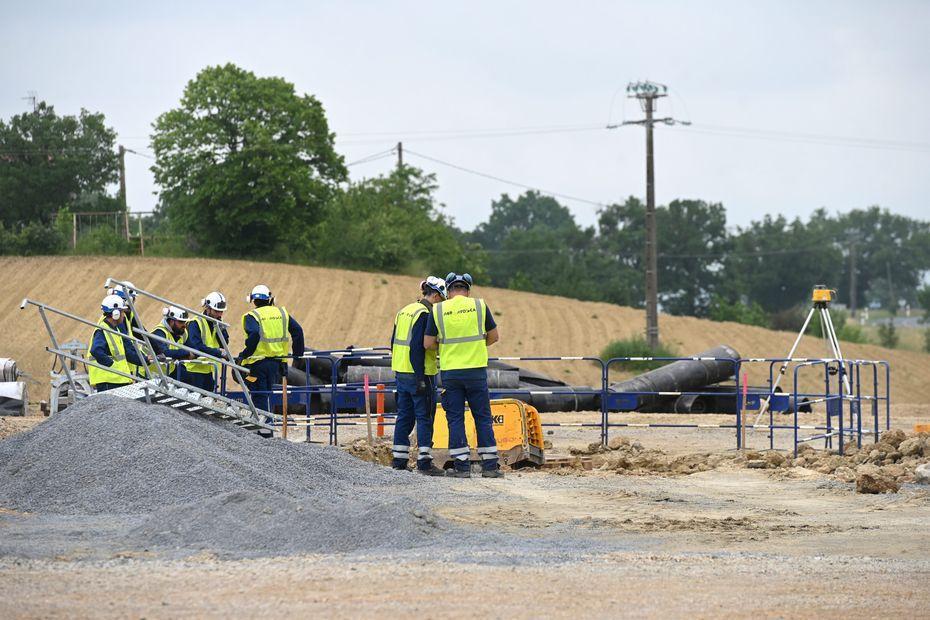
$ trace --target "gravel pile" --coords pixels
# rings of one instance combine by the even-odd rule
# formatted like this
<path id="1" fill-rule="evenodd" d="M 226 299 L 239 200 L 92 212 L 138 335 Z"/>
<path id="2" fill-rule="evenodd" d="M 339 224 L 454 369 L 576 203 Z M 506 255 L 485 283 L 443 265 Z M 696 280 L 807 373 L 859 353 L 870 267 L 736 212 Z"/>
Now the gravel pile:
<path id="1" fill-rule="evenodd" d="M 437 521 L 418 498 L 443 496 L 450 490 L 440 482 L 366 463 L 334 448 L 264 439 L 226 423 L 114 397 L 89 398 L 32 430 L 0 442 L 0 507 L 40 515 L 43 521 L 66 515 L 76 523 L 105 523 L 116 528 L 106 538 L 134 548 L 205 549 L 241 556 L 324 551 L 328 552 L 419 547 L 441 537 L 449 527 Z"/>

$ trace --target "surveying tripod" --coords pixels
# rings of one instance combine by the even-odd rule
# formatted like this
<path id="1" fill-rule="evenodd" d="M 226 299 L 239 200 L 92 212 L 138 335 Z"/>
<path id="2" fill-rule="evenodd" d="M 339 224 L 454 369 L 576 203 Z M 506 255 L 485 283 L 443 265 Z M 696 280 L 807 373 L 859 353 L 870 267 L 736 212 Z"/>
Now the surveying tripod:
<path id="1" fill-rule="evenodd" d="M 824 285 L 816 285 L 812 292 L 812 300 L 813 304 L 786 358 L 781 364 L 779 371 L 770 390 L 770 396 L 763 401 L 753 427 L 757 425 L 762 416 L 768 411 L 771 398 L 775 392 L 790 363 L 794 361 L 794 355 L 815 313 L 819 313 L 822 336 L 827 341 L 833 359 L 837 361 L 839 366 L 838 370 L 843 387 L 844 392 L 847 397 L 851 396 L 851 386 L 843 362 L 843 357 L 834 325 L 829 310 L 829 304 L 834 300 L 836 291 L 828 288 Z"/>

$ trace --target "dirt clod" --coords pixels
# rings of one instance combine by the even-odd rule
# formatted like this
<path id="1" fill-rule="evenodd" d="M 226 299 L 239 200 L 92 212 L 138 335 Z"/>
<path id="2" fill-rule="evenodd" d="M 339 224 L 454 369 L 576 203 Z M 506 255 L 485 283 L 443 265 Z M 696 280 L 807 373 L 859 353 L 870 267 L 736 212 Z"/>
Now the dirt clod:
<path id="1" fill-rule="evenodd" d="M 895 480 L 887 475 L 879 473 L 860 473 L 856 480 L 856 492 L 866 494 L 897 493 L 900 487 Z"/>

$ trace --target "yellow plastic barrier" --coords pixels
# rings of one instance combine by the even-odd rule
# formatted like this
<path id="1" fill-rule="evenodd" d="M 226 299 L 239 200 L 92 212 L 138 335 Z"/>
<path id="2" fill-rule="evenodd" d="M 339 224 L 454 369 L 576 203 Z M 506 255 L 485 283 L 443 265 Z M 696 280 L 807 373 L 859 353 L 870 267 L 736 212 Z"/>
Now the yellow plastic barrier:
<path id="1" fill-rule="evenodd" d="M 501 461 L 509 465 L 530 463 L 541 464 L 545 461 L 543 447 L 543 436 L 540 418 L 537 410 L 517 399 L 499 399 L 491 401 L 492 417 L 495 436 Z M 434 458 L 438 464 L 444 459 L 448 460 L 447 452 L 449 443 L 448 425 L 444 409 L 439 405 L 436 412 L 433 434 L 433 444 Z M 477 438 L 474 420 L 469 409 L 466 407 L 465 422 L 468 444 L 472 449 L 472 461 L 479 461 L 476 450 Z"/>

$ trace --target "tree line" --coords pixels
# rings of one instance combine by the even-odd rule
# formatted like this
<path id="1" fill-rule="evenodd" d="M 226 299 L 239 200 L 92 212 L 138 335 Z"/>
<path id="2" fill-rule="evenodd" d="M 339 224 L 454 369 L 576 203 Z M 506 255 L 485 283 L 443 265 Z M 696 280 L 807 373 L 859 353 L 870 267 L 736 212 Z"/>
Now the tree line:
<path id="1" fill-rule="evenodd" d="M 147 253 L 259 259 L 403 273 L 470 271 L 484 284 L 631 306 L 643 305 L 644 203 L 635 196 L 600 209 L 594 226 L 579 226 L 569 209 L 555 198 L 532 191 L 493 200 L 489 218 L 469 232 L 458 229 L 437 200 L 435 176 L 408 165 L 376 177 L 350 182 L 344 157 L 337 152 L 322 104 L 280 77 L 261 77 L 231 64 L 205 68 L 188 84 L 178 105 L 154 120 L 151 144 L 154 177 L 159 188 L 157 213 L 145 222 L 145 230 L 163 241 L 147 244 Z M 806 219 L 769 215 L 741 227 L 729 226 L 723 204 L 681 198 L 657 208 L 660 303 L 664 312 L 792 329 L 799 325 L 798 308 L 805 305 L 812 285 L 822 283 L 839 289 L 839 301 L 861 308 L 869 304 L 891 309 L 930 302 L 922 277 L 930 268 L 930 223 L 898 215 L 877 206 L 835 214 L 819 208 Z M 116 133 L 101 114 L 82 110 L 78 116 L 60 116 L 44 101 L 33 110 L 0 123 L 0 254 L 45 254 L 69 251 L 71 213 L 81 211 L 121 211 L 126 204 L 112 189 L 117 179 Z M 118 233 L 104 226 L 83 237 L 78 252 L 126 254 L 134 250 Z M 855 279 L 856 299 L 850 299 L 851 277 Z"/>

